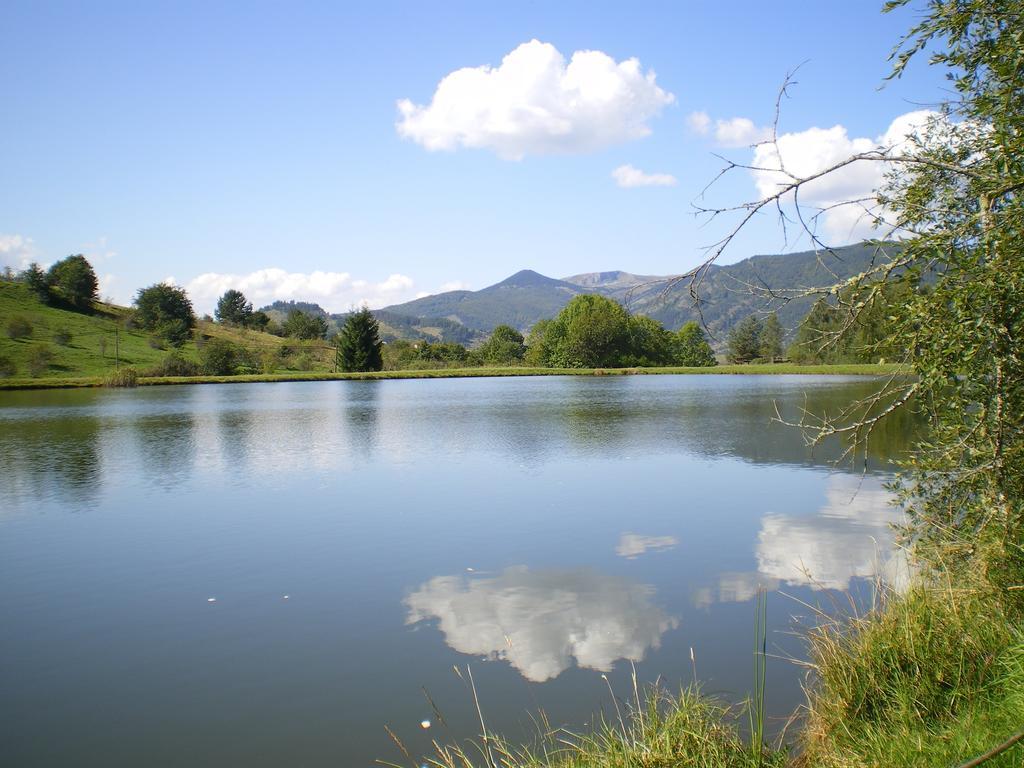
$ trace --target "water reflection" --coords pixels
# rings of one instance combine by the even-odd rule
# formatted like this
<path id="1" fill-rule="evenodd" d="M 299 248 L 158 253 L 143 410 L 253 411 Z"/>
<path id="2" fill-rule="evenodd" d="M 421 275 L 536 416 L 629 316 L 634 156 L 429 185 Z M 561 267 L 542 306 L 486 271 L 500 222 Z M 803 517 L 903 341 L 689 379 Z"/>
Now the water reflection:
<path id="1" fill-rule="evenodd" d="M 762 518 L 756 549 L 757 570 L 750 572 L 725 572 L 719 576 L 716 585 L 699 589 L 694 593 L 694 601 L 700 608 L 719 602 L 744 602 L 753 598 L 760 586 L 773 591 L 783 585 L 808 587 L 815 590 L 848 590 L 855 579 L 878 579 L 899 590 L 909 580 L 909 568 L 904 551 L 897 546 L 895 526 L 903 521 L 902 512 L 892 504 L 893 497 L 878 478 L 834 475 L 827 480 L 824 503 L 816 514 L 809 516 L 769 514 Z"/>
<path id="2" fill-rule="evenodd" d="M 491 577 L 439 576 L 425 583 L 405 599 L 408 625 L 435 617 L 448 645 L 459 652 L 506 660 L 527 679 L 538 683 L 555 677 L 573 665 L 608 672 L 617 659 L 640 661 L 648 648 L 658 648 L 663 634 L 679 624 L 652 602 L 654 588 L 585 568 L 569 570 L 546 569 L 534 570 L 518 565 Z"/>
<path id="3" fill-rule="evenodd" d="M 628 532 L 622 534 L 616 547 L 616 554 L 627 559 L 634 559 L 647 552 L 662 551 L 673 549 L 678 545 L 678 539 L 674 536 L 645 536 Z"/>

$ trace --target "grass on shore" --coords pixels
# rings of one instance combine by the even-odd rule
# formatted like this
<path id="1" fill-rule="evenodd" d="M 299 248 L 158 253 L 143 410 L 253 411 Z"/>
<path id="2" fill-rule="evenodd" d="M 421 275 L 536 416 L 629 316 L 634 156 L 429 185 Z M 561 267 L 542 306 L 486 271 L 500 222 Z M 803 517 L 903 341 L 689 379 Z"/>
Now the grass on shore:
<path id="1" fill-rule="evenodd" d="M 139 376 L 136 383 L 140 386 L 182 384 L 200 384 L 388 379 L 421 379 L 530 376 L 610 376 L 633 375 L 704 375 L 713 374 L 744 375 L 855 375 L 876 376 L 896 373 L 896 366 L 880 364 L 850 364 L 801 366 L 780 363 L 771 365 L 728 365 L 706 368 L 667 367 L 663 368 L 579 369 L 566 369 L 519 367 L 488 367 L 403 370 L 357 373 L 333 373 L 329 371 L 293 371 L 225 376 Z M 0 379 L 0 389 L 34 389 L 96 387 L 104 385 L 105 376 L 55 376 L 44 378 L 27 378 L 23 377 Z"/>

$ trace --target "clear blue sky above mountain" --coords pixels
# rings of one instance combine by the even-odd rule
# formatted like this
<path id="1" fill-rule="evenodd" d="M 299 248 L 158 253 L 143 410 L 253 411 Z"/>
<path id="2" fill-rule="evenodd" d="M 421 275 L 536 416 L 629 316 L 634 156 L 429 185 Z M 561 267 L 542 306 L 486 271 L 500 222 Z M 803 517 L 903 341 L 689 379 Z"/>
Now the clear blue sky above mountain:
<path id="1" fill-rule="evenodd" d="M 888 69 L 886 56 L 913 19 L 913 9 L 883 16 L 880 2 L 392 3 L 8 2 L 0 6 L 0 85 L 5 113 L 0 123 L 0 260 L 15 267 L 83 251 L 95 262 L 105 294 L 127 302 L 137 288 L 169 277 L 192 290 L 198 308 L 207 311 L 217 291 L 236 283 L 260 302 L 267 297 L 317 300 L 334 311 L 364 300 L 381 306 L 453 286 L 485 287 L 524 267 L 557 277 L 593 270 L 621 269 L 644 274 L 678 273 L 700 261 L 704 245 L 722 235 L 725 223 L 704 224 L 691 215 L 691 204 L 722 164 L 712 152 L 750 161 L 749 143 L 772 118 L 777 90 L 787 72 L 803 62 L 779 128 L 791 133 L 842 126 L 848 138 L 883 136 L 894 119 L 940 97 L 941 81 L 921 63 L 903 79 L 879 90 Z M 430 106 L 441 81 L 459 68 L 502 67 L 503 58 L 519 49 L 518 69 L 478 74 L 480 91 L 453 86 L 447 97 L 471 111 L 486 100 L 490 124 Z M 766 219 L 738 240 L 725 262 L 783 248 L 781 233 Z M 601 87 L 626 89 L 608 109 L 580 107 L 573 87 L 588 77 L 622 77 Z M 734 204 L 756 196 L 755 178 L 740 172 L 714 186 L 709 200 Z M 573 70 L 576 51 L 601 51 L 610 73 Z M 502 90 L 533 76 L 506 113 Z M 537 117 L 536 107 L 552 107 L 555 116 Z M 521 103 L 525 91 L 541 103 Z"/>

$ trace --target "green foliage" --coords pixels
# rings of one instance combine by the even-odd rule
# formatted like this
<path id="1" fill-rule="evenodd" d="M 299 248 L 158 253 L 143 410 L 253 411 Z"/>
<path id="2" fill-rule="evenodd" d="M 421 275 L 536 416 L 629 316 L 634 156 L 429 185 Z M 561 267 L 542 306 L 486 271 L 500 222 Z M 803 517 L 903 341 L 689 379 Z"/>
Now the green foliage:
<path id="1" fill-rule="evenodd" d="M 98 281 L 91 265 L 81 253 L 64 258 L 52 265 L 48 272 L 47 281 L 51 289 L 67 303 L 79 309 L 90 307 L 92 302 L 98 298 Z"/>
<path id="2" fill-rule="evenodd" d="M 492 365 L 514 365 L 522 362 L 526 352 L 526 347 L 523 335 L 509 325 L 498 325 L 484 344 L 479 347 L 477 351 L 484 363 Z"/>
<path id="3" fill-rule="evenodd" d="M 239 290 L 229 289 L 219 298 L 215 311 L 215 316 L 218 321 L 223 323 L 245 327 L 251 325 L 254 315 L 253 306 Z M 268 317 L 264 314 L 260 313 L 264 317 Z"/>
<path id="4" fill-rule="evenodd" d="M 574 368 L 616 367 L 622 356 L 629 352 L 630 339 L 629 330 L 629 315 L 620 304 L 603 296 L 595 295 L 579 295 L 574 297 L 546 328 L 543 344 L 545 351 L 545 363 L 551 367 Z"/>
<path id="5" fill-rule="evenodd" d="M 13 340 L 25 339 L 31 337 L 33 330 L 32 324 L 27 319 L 19 315 L 8 319 L 5 330 L 7 337 Z"/>
<path id="6" fill-rule="evenodd" d="M 545 341 L 548 330 L 553 321 L 549 319 L 545 319 L 536 323 L 531 329 L 525 339 L 526 350 L 524 360 L 527 365 L 538 367 L 547 366 L 548 351 Z"/>
<path id="7" fill-rule="evenodd" d="M 700 325 L 695 321 L 689 321 L 683 325 L 675 335 L 675 347 L 674 364 L 692 367 L 708 367 L 717 365 L 717 361 L 713 352 Z"/>
<path id="8" fill-rule="evenodd" d="M 29 266 L 21 275 L 21 279 L 35 295 L 38 300 L 44 303 L 49 303 L 51 298 L 50 289 L 50 281 L 48 276 L 40 267 L 37 263 L 33 262 Z"/>
<path id="9" fill-rule="evenodd" d="M 326 336 L 328 329 L 328 323 L 322 316 L 309 314 L 298 309 L 293 309 L 289 313 L 282 327 L 284 335 L 304 340 L 322 339 Z"/>
<path id="10" fill-rule="evenodd" d="M 155 376 L 172 377 L 195 376 L 201 373 L 200 366 L 193 361 L 186 358 L 178 351 L 172 351 L 157 365 L 147 370 L 144 375 L 151 377 Z"/>
<path id="11" fill-rule="evenodd" d="M 896 56 L 895 76 L 901 74 L 917 50 L 935 48 L 930 61 L 946 68 L 955 93 L 942 109 L 947 119 L 936 119 L 913 144 L 910 160 L 893 176 L 881 199 L 903 227 L 915 233 L 895 262 L 912 283 L 934 281 L 929 290 L 913 292 L 895 309 L 891 344 L 908 351 L 902 356 L 918 379 L 907 390 L 928 407 L 932 433 L 908 465 L 903 486 L 920 552 L 932 551 L 936 562 L 967 572 L 980 570 L 1005 588 L 1024 581 L 1024 410 L 1024 257 L 1024 80 L 1021 76 L 1023 0 L 965 0 L 955 3 L 930 1 L 919 25 L 913 29 Z"/>
<path id="12" fill-rule="evenodd" d="M 672 364 L 675 360 L 674 336 L 657 321 L 642 315 L 631 315 L 627 321 L 628 337 L 627 350 L 620 359 L 619 365 L 653 367 Z"/>
<path id="13" fill-rule="evenodd" d="M 383 362 L 378 323 L 369 309 L 363 308 L 348 317 L 336 340 L 341 371 L 380 371 L 383 367 Z"/>
<path id="14" fill-rule="evenodd" d="M 17 366 L 13 359 L 9 356 L 4 354 L 0 354 L 0 378 L 8 378 L 17 374 Z"/>
<path id="15" fill-rule="evenodd" d="M 848 286 L 840 291 L 837 301 L 833 304 L 824 299 L 819 299 L 802 322 L 788 351 L 788 357 L 796 363 L 848 363 L 900 359 L 908 352 L 905 340 L 894 336 L 896 316 L 915 294 L 925 292 L 927 288 L 918 284 L 908 275 L 896 279 Z"/>
<path id="16" fill-rule="evenodd" d="M 761 356 L 761 342 L 762 324 L 756 316 L 750 315 L 738 324 L 729 332 L 727 340 L 727 357 L 730 363 L 745 363 L 750 362 Z"/>
<path id="17" fill-rule="evenodd" d="M 248 320 L 247 326 L 258 331 L 265 331 L 270 323 L 270 318 L 264 311 L 255 311 L 250 316 Z"/>
<path id="18" fill-rule="evenodd" d="M 186 343 L 196 322 L 191 302 L 184 289 L 163 283 L 138 290 L 134 303 L 136 308 L 135 320 L 141 328 L 155 332 L 173 346 L 179 347 Z"/>
<path id="19" fill-rule="evenodd" d="M 778 319 L 777 314 L 773 312 L 766 317 L 761 328 L 759 343 L 759 357 L 771 363 L 782 356 L 784 331 Z"/>
<path id="20" fill-rule="evenodd" d="M 212 339 L 203 346 L 200 355 L 202 374 L 216 376 L 225 376 L 234 374 L 239 355 L 234 344 L 221 339 Z"/>

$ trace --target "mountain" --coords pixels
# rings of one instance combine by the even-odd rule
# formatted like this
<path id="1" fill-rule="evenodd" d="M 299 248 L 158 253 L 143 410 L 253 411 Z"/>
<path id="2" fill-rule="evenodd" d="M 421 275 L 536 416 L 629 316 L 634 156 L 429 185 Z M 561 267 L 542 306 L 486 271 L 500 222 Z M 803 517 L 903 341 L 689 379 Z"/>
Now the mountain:
<path id="1" fill-rule="evenodd" d="M 700 313 L 690 293 L 690 280 L 673 281 L 675 276 L 654 276 L 615 271 L 585 273 L 557 280 L 527 269 L 483 290 L 446 292 L 385 308 L 388 315 L 413 317 L 411 325 L 438 331 L 437 338 L 452 340 L 451 329 L 436 329 L 436 317 L 471 330 L 480 338 L 499 324 L 508 324 L 525 332 L 541 319 L 554 317 L 575 294 L 596 293 L 615 299 L 637 314 L 648 315 L 674 330 L 690 320 L 703 320 L 720 346 L 730 328 L 751 313 L 775 310 L 787 331 L 792 332 L 809 310 L 814 297 L 768 302 L 763 289 L 791 292 L 796 290 L 828 286 L 866 270 L 876 258 L 875 245 L 859 244 L 835 249 L 833 253 L 807 252 L 754 256 L 732 265 L 709 267 L 699 287 Z M 762 291 L 754 293 L 749 286 L 756 286 Z"/>
<path id="2" fill-rule="evenodd" d="M 767 291 L 784 292 L 788 296 L 805 289 L 826 287 L 861 273 L 870 268 L 878 256 L 876 246 L 863 243 L 835 249 L 830 253 L 810 251 L 796 253 L 754 256 L 732 265 L 710 267 L 697 289 L 700 300 L 700 311 L 690 293 L 690 281 L 685 279 L 673 284 L 670 278 L 663 278 L 662 282 L 633 287 L 632 291 L 619 289 L 605 293 L 624 303 L 633 313 L 647 315 L 659 321 L 668 328 L 675 329 L 690 320 L 702 320 L 718 344 L 722 343 L 729 330 L 743 318 L 757 312 L 776 311 L 783 327 L 790 333 L 794 331 L 817 298 L 812 296 L 788 300 L 768 298 Z"/>
<path id="3" fill-rule="evenodd" d="M 479 331 L 489 332 L 498 325 L 505 324 L 526 331 L 540 319 L 554 317 L 574 295 L 593 292 L 582 286 L 544 276 L 532 270 L 523 270 L 498 283 L 478 291 L 451 291 L 384 308 L 386 312 L 418 318 L 441 317 Z"/>
<path id="4" fill-rule="evenodd" d="M 626 291 L 630 289 L 657 281 L 662 281 L 666 278 L 660 276 L 638 275 L 622 271 L 617 270 L 613 271 L 585 273 L 561 279 L 571 284 L 608 295 L 612 294 L 618 291 Z"/>

